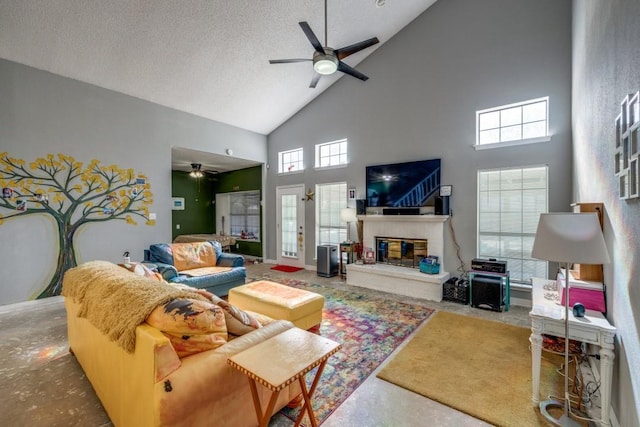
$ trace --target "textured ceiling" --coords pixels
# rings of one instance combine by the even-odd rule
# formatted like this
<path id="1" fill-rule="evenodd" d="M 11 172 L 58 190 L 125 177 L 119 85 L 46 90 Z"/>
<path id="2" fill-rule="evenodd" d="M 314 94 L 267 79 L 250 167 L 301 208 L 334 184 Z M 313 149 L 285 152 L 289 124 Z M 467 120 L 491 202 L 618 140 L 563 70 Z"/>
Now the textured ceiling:
<path id="1" fill-rule="evenodd" d="M 221 122 L 267 135 L 340 78 L 350 79 L 353 86 L 367 83 L 339 73 L 321 79 L 315 90 L 308 87 L 313 74 L 311 62 L 270 65 L 268 59 L 311 58 L 313 49 L 299 26 L 298 21 L 307 21 L 320 41 L 324 44 L 324 2 L 320 0 L 80 0 L 0 0 L 0 57 Z M 430 6 L 436 0 L 386 0 L 383 7 L 376 7 L 376 0 L 328 0 L 328 46 L 338 48 L 376 36 L 382 43 L 346 58 L 345 63 L 355 66 Z M 367 70 L 356 67 L 367 75 Z"/>

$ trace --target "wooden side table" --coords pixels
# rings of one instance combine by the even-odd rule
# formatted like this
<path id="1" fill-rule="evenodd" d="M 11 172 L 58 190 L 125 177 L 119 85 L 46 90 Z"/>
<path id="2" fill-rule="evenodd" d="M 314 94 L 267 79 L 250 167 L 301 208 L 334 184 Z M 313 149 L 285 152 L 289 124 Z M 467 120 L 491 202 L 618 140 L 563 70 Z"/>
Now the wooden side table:
<path id="1" fill-rule="evenodd" d="M 299 382 L 303 397 L 303 407 L 294 425 L 299 426 L 306 411 L 313 427 L 318 425 L 314 415 L 311 403 L 311 399 L 329 357 L 338 351 L 342 347 L 339 343 L 298 328 L 292 328 L 233 356 L 227 360 L 230 365 L 246 375 L 249 381 L 259 426 L 267 427 L 280 391 L 295 381 Z M 258 382 L 273 392 L 266 409 L 262 409 L 257 389 Z M 308 390 L 305 381 L 306 374 L 317 366 L 318 368 L 311 386 Z"/>

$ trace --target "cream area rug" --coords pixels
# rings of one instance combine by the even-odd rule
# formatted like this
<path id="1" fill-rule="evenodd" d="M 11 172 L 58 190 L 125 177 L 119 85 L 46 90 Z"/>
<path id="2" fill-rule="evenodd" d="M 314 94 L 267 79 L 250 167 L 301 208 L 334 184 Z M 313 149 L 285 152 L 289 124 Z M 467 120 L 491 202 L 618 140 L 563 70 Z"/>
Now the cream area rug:
<path id="1" fill-rule="evenodd" d="M 405 347 L 379 372 L 378 377 L 497 426 L 549 426 L 532 402 L 531 354 L 529 344 L 530 329 L 510 325 L 502 323 L 439 311 L 422 327 Z M 556 371 L 562 358 L 544 352 L 541 367 L 541 400 L 552 394 L 561 396 L 564 380 Z"/>

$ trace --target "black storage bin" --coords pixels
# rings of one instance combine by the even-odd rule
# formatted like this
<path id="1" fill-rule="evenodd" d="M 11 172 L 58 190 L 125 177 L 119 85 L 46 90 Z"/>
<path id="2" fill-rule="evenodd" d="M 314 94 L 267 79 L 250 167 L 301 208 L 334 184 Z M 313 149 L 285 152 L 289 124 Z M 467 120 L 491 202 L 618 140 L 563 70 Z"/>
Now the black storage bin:
<path id="1" fill-rule="evenodd" d="M 469 284 L 468 280 L 453 278 L 443 284 L 443 300 L 450 301 L 466 305 L 469 304 Z"/>

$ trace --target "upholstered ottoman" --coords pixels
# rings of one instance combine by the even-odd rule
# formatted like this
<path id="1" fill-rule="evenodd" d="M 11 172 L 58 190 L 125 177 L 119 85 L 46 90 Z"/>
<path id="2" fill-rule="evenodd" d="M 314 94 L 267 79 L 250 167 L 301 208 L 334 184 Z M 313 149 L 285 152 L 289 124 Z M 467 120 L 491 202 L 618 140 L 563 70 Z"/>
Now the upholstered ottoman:
<path id="1" fill-rule="evenodd" d="M 315 293 L 268 281 L 257 281 L 230 289 L 228 297 L 231 304 L 245 310 L 256 312 L 280 320 L 289 320 L 299 328 L 307 330 L 319 326 L 322 319 L 322 311 L 324 304 L 324 296 Z"/>

